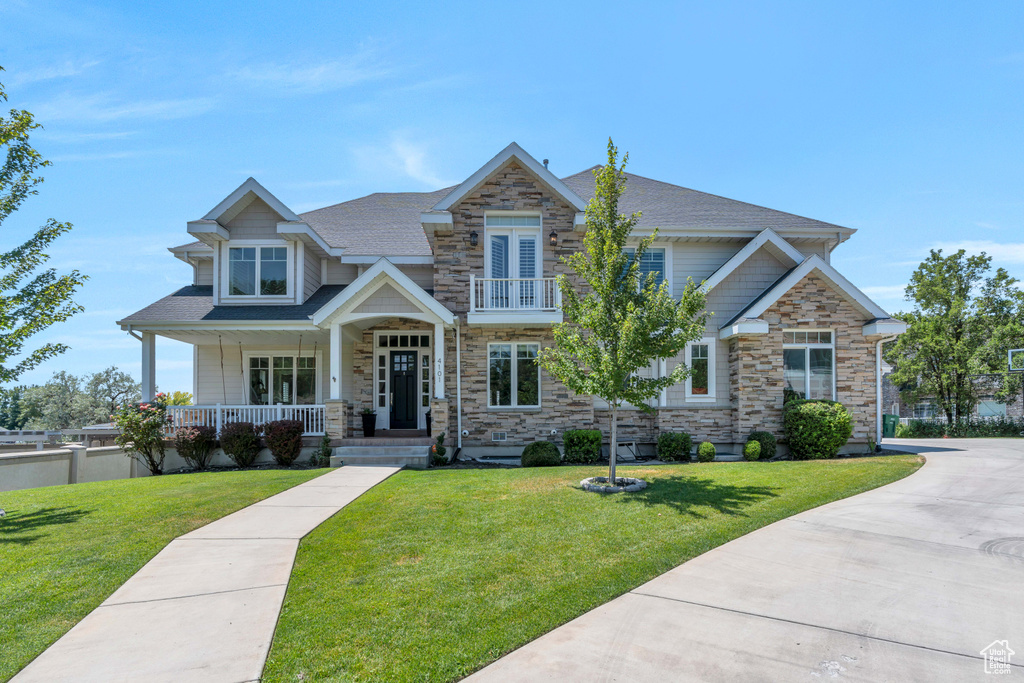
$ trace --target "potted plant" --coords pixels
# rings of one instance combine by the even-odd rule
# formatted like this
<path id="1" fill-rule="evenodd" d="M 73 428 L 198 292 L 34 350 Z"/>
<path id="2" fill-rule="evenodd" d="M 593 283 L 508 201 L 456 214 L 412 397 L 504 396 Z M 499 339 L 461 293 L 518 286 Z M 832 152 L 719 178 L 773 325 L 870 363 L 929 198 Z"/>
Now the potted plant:
<path id="1" fill-rule="evenodd" d="M 372 407 L 367 407 L 362 409 L 361 413 L 362 423 L 362 429 L 365 438 L 374 437 L 376 421 L 376 414 Z"/>

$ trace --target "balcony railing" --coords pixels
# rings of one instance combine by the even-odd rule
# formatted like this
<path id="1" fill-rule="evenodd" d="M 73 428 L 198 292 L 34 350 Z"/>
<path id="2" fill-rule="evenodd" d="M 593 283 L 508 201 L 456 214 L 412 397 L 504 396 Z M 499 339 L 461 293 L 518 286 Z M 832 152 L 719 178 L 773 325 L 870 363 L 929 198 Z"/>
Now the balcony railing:
<path id="1" fill-rule="evenodd" d="M 325 432 L 325 406 L 321 404 L 291 405 L 218 405 L 168 406 L 167 413 L 170 417 L 169 434 L 173 434 L 177 428 L 192 426 L 214 426 L 219 434 L 224 425 L 233 422 L 251 422 L 258 425 L 277 420 L 300 420 L 304 426 L 304 436 L 322 436 Z"/>
<path id="2" fill-rule="evenodd" d="M 470 275 L 471 299 L 470 312 L 556 311 L 561 307 L 560 291 L 555 278 L 480 278 Z"/>

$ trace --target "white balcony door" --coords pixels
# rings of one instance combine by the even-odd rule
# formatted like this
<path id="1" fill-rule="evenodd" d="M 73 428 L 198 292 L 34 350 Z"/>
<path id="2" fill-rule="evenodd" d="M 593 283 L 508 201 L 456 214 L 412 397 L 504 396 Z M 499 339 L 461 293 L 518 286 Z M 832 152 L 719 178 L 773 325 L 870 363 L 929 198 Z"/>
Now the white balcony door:
<path id="1" fill-rule="evenodd" d="M 486 301 L 491 308 L 538 308 L 541 304 L 541 294 L 537 280 L 539 276 L 540 235 L 538 230 L 487 229 L 488 253 L 485 260 L 485 276 L 489 279 L 485 293 Z M 519 280 L 514 283 L 507 280 Z"/>

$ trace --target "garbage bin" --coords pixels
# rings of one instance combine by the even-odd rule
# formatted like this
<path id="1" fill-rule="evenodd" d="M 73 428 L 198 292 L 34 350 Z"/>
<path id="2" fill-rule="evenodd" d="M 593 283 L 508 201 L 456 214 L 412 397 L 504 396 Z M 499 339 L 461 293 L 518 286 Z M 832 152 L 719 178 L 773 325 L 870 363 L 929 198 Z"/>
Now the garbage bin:
<path id="1" fill-rule="evenodd" d="M 883 419 L 882 432 L 883 438 L 895 438 L 896 434 L 896 427 L 899 423 L 899 416 L 895 415 L 883 414 Z"/>

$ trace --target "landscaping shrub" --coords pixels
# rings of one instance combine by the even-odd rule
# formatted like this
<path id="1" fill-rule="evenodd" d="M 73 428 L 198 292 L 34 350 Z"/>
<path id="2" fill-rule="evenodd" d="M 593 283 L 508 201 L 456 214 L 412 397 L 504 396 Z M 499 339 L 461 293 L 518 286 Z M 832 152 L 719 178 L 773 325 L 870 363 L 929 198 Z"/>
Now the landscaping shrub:
<path id="1" fill-rule="evenodd" d="M 310 465 L 314 467 L 326 467 L 330 466 L 330 459 L 333 453 L 331 445 L 331 439 L 329 435 L 325 434 L 322 438 L 320 444 L 315 452 L 311 456 L 310 461 Z"/>
<path id="2" fill-rule="evenodd" d="M 213 451 L 217 444 L 216 429 L 211 426 L 192 426 L 178 429 L 175 436 L 175 447 L 179 456 L 191 467 L 196 470 L 205 470 L 208 466 Z"/>
<path id="3" fill-rule="evenodd" d="M 698 461 L 704 463 L 713 461 L 716 454 L 715 446 L 709 441 L 704 441 L 699 444 L 697 451 L 697 457 Z"/>
<path id="4" fill-rule="evenodd" d="M 445 434 L 443 431 L 436 439 L 436 443 L 431 448 L 431 466 L 442 466 L 448 464 L 448 461 L 446 455 L 447 449 L 444 445 Z"/>
<path id="5" fill-rule="evenodd" d="M 771 432 L 763 431 L 752 431 L 747 440 L 757 441 L 760 445 L 760 461 L 769 460 L 775 457 L 777 450 L 777 441 L 775 436 Z"/>
<path id="6" fill-rule="evenodd" d="M 151 402 L 129 403 L 119 406 L 111 418 L 119 433 L 115 438 L 115 442 L 129 457 L 137 460 L 147 467 L 154 476 L 162 474 L 165 455 L 164 442 L 164 431 L 168 425 L 167 398 L 165 394 L 159 392 Z"/>
<path id="7" fill-rule="evenodd" d="M 252 465 L 256 459 L 262 447 L 261 432 L 259 427 L 250 422 L 230 422 L 222 427 L 220 439 L 221 446 L 227 455 L 235 462 L 238 467 L 246 468 Z"/>
<path id="8" fill-rule="evenodd" d="M 792 401 L 785 406 L 783 412 L 784 430 L 792 457 L 799 460 L 831 458 L 835 457 L 851 436 L 853 427 L 851 413 L 840 403 L 828 400 L 801 399 Z"/>
<path id="9" fill-rule="evenodd" d="M 900 423 L 895 426 L 895 438 L 911 438 L 911 431 L 908 425 Z"/>
<path id="10" fill-rule="evenodd" d="M 744 446 L 743 451 L 743 456 L 745 460 L 751 461 L 755 461 L 759 459 L 761 454 L 761 443 L 755 440 L 748 440 Z"/>
<path id="11" fill-rule="evenodd" d="M 281 466 L 286 467 L 291 466 L 300 455 L 302 444 L 302 435 L 304 431 L 304 425 L 302 421 L 296 420 L 279 420 L 266 423 L 263 430 L 267 445 L 276 462 Z"/>
<path id="12" fill-rule="evenodd" d="M 602 435 L 601 430 L 565 430 L 564 437 L 565 460 L 569 463 L 587 464 L 597 462 L 601 457 Z"/>
<path id="13" fill-rule="evenodd" d="M 561 456 L 555 444 L 549 441 L 537 441 L 527 445 L 522 452 L 521 463 L 523 467 L 538 467 L 559 465 L 561 461 Z"/>
<path id="14" fill-rule="evenodd" d="M 692 440 L 690 435 L 685 432 L 661 432 L 658 437 L 657 446 L 657 457 L 663 461 L 680 461 L 687 462 L 691 461 Z"/>

